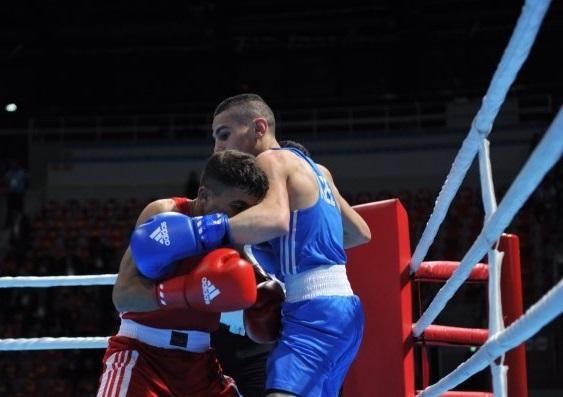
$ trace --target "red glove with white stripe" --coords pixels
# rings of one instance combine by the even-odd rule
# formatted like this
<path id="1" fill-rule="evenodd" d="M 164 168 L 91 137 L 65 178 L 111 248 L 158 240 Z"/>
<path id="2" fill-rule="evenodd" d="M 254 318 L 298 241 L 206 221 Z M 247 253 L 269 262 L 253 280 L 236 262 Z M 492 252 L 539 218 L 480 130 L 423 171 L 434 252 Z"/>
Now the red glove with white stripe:
<path id="1" fill-rule="evenodd" d="M 255 273 L 251 263 L 241 258 L 238 251 L 228 248 L 220 248 L 212 251 L 201 260 L 197 267 L 187 274 L 170 278 L 155 285 L 155 295 L 158 305 L 163 308 L 174 308 L 191 307 L 197 310 L 209 312 L 220 312 L 244 309 L 253 305 L 256 301 L 257 294 Z"/>

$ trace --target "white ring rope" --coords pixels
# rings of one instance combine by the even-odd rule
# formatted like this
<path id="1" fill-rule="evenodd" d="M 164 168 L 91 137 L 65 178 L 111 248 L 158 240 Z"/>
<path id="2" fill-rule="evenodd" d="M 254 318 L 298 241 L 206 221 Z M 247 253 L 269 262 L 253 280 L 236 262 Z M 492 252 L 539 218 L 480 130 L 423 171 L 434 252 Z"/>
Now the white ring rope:
<path id="1" fill-rule="evenodd" d="M 0 351 L 40 350 L 71 349 L 93 349 L 106 348 L 108 343 L 109 336 L 107 337 L 60 337 L 56 338 L 52 337 L 5 339 L 0 339 Z"/>
<path id="2" fill-rule="evenodd" d="M 554 287 L 535 304 L 522 316 L 503 331 L 492 336 L 488 340 L 476 353 L 450 373 L 433 385 L 429 386 L 417 395 L 417 397 L 428 397 L 439 396 L 443 393 L 453 388 L 477 372 L 483 369 L 494 360 L 509 350 L 521 344 L 539 331 L 544 326 L 563 313 L 563 279 Z"/>
<path id="3" fill-rule="evenodd" d="M 498 240 L 494 247 L 490 248 L 487 255 L 488 259 L 488 296 L 489 308 L 488 312 L 489 322 L 488 330 L 490 335 L 494 335 L 504 330 L 504 326 L 501 293 L 501 278 L 502 260 L 505 253 L 498 251 Z M 495 194 L 492 173 L 492 168 L 489 149 L 491 144 L 488 139 L 482 139 L 479 149 L 479 169 L 483 208 L 485 216 L 484 223 L 492 216 L 498 207 Z M 490 366 L 492 382 L 492 387 L 494 395 L 500 397 L 507 397 L 508 391 L 508 380 L 507 376 L 508 368 L 504 363 L 504 355 L 498 360 L 491 362 Z"/>
<path id="4" fill-rule="evenodd" d="M 555 119 L 541 141 L 537 146 L 505 195 L 495 212 L 485 224 L 481 232 L 460 263 L 457 269 L 439 291 L 413 328 L 414 336 L 420 336 L 439 314 L 461 285 L 468 277 L 473 266 L 483 257 L 509 224 L 516 213 L 541 181 L 546 173 L 559 159 L 563 151 L 563 109 L 560 109 Z"/>
<path id="5" fill-rule="evenodd" d="M 411 273 L 416 272 L 424 259 L 447 213 L 448 209 L 479 149 L 480 142 L 489 135 L 494 121 L 511 85 L 514 81 L 519 70 L 526 59 L 534 42 L 551 0 L 527 0 L 510 41 L 494 74 L 487 92 L 483 99 L 482 104 L 460 149 L 454 161 L 444 184 L 437 198 L 434 209 L 411 258 Z"/>
<path id="6" fill-rule="evenodd" d="M 450 205 L 477 152 L 479 157 L 482 196 L 485 213 L 485 223 L 479 235 L 462 260 L 458 268 L 439 291 L 413 328 L 413 334 L 418 337 L 433 322 L 469 275 L 474 265 L 487 253 L 490 265 L 489 286 L 489 339 L 473 356 L 441 380 L 425 389 L 419 396 L 438 396 L 456 386 L 488 365 L 491 369 L 494 396 L 507 396 L 507 366 L 495 360 L 533 335 L 563 311 L 563 281 L 508 328 L 503 330 L 502 309 L 500 298 L 500 266 L 503 255 L 496 248 L 500 236 L 524 203 L 537 187 L 547 173 L 561 157 L 563 150 L 563 109 L 560 110 L 540 143 L 535 149 L 506 194 L 498 207 L 494 196 L 487 137 L 497 114 L 509 88 L 529 53 L 550 2 L 546 0 L 534 2 L 527 0 L 513 35 L 497 69 L 487 93 L 448 175 L 436 202 L 435 207 L 410 262 L 411 272 L 416 272 L 427 253 L 446 215 Z"/>
<path id="7" fill-rule="evenodd" d="M 14 338 L 0 339 L 0 351 L 39 350 L 68 349 L 93 349 L 106 348 L 109 336 L 105 337 L 52 337 L 30 338 Z M 33 276 L 11 277 L 0 277 L 0 288 L 33 287 L 31 288 L 73 286 L 113 285 L 117 277 L 117 274 L 104 274 L 102 275 L 66 276 Z"/>
<path id="8" fill-rule="evenodd" d="M 10 277 L 0 277 L 0 288 L 33 287 L 49 287 L 72 286 L 105 285 L 114 285 L 117 277 L 117 274 L 104 274 L 102 275 L 65 276 L 32 276 Z"/>

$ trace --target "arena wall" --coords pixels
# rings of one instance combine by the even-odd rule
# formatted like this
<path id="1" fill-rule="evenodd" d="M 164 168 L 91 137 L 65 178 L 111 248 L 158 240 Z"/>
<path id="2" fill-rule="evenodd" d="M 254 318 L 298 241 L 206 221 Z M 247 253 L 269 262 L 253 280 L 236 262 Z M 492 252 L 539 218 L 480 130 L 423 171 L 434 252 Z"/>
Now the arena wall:
<path id="1" fill-rule="evenodd" d="M 211 142 L 186 142 L 158 142 L 129 144 L 34 144 L 30 149 L 30 168 L 33 174 L 35 193 L 48 198 L 125 197 L 148 197 L 183 193 L 186 181 L 191 171 L 199 173 L 206 158 L 211 152 Z M 395 135 L 351 137 L 332 134 L 324 140 L 303 136 L 280 138 L 298 140 L 308 146 L 316 161 L 329 167 L 342 192 L 355 194 L 360 191 L 374 192 L 424 188 L 439 190 L 468 131 L 460 130 L 452 134 L 404 133 Z M 497 184 L 510 183 L 523 164 L 529 152 L 531 139 L 535 131 L 531 129 L 508 130 L 504 129 L 490 134 L 492 143 L 491 156 Z M 465 183 L 472 185 L 477 183 L 477 168 L 474 164 Z"/>

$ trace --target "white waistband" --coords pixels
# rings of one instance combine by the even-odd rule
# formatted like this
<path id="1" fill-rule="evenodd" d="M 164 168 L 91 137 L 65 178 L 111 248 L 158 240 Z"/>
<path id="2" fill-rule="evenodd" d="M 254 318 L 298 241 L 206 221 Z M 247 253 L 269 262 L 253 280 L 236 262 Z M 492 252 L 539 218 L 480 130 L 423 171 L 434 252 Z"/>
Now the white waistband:
<path id="1" fill-rule="evenodd" d="M 176 349 L 193 352 L 204 352 L 208 350 L 210 346 L 210 334 L 206 332 L 190 330 L 182 330 L 160 329 L 142 325 L 131 320 L 126 319 L 122 319 L 120 327 L 117 336 L 124 336 L 136 339 L 142 342 L 155 347 L 170 349 Z"/>
<path id="2" fill-rule="evenodd" d="M 323 296 L 347 296 L 354 295 L 346 274 L 346 268 L 342 265 L 326 265 L 301 273 L 285 276 L 286 302 L 291 303 Z"/>

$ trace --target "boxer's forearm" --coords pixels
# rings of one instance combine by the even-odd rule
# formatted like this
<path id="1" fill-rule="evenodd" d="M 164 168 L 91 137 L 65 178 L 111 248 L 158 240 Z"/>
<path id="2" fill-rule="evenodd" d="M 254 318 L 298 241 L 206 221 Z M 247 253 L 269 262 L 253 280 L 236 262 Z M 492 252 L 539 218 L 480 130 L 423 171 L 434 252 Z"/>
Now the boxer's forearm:
<path id="1" fill-rule="evenodd" d="M 157 310 L 159 307 L 154 296 L 154 282 L 141 276 L 136 269 L 135 265 L 128 249 L 124 255 L 121 262 L 119 274 L 113 289 L 112 297 L 114 305 L 119 312 L 131 311 L 142 312 Z"/>

